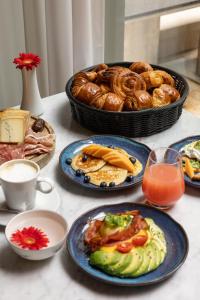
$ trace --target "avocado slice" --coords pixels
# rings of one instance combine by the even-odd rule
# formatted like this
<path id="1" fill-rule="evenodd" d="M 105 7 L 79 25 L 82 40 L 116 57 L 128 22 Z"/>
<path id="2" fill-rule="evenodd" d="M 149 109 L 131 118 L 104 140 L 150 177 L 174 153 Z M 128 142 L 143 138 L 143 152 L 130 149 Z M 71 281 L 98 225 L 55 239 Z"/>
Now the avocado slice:
<path id="1" fill-rule="evenodd" d="M 93 265 L 97 266 L 101 268 L 105 268 L 108 266 L 112 266 L 112 265 L 117 263 L 121 257 L 121 255 L 119 252 L 115 251 L 110 252 L 108 251 L 99 250 L 94 252 L 90 255 L 90 264 Z"/>
<path id="2" fill-rule="evenodd" d="M 140 267 L 143 261 L 143 250 L 139 247 L 134 249 L 130 252 L 131 257 L 131 261 L 129 265 L 122 271 L 121 272 L 120 276 L 122 277 L 126 277 L 130 276 L 131 277 L 134 272 Z"/>
<path id="3" fill-rule="evenodd" d="M 142 263 L 138 269 L 133 273 L 132 274 L 133 277 L 137 277 L 146 273 L 147 271 L 148 273 L 148 269 L 150 262 L 150 256 L 148 255 L 147 254 L 145 250 L 141 248 L 141 249 L 143 253 L 142 259 Z"/>
<path id="4" fill-rule="evenodd" d="M 156 265 L 155 267 L 157 268 L 160 264 L 161 262 L 161 255 L 160 250 L 157 244 L 153 239 L 151 242 L 151 246 L 153 247 L 155 255 L 156 263 L 155 261 Z"/>
<path id="5" fill-rule="evenodd" d="M 146 254 L 147 255 L 148 255 L 150 259 L 148 269 L 147 267 L 146 273 L 151 271 L 155 269 L 157 266 L 157 250 L 156 252 L 155 247 L 153 247 L 151 243 L 150 243 L 145 250 Z"/>
<path id="6" fill-rule="evenodd" d="M 156 244 L 158 249 L 160 253 L 161 260 L 160 263 L 162 263 L 163 262 L 167 252 L 166 243 L 167 242 L 164 242 L 158 238 L 156 237 L 154 237 L 152 241 Z"/>
<path id="7" fill-rule="evenodd" d="M 128 267 L 132 259 L 132 255 L 130 253 L 122 254 L 121 252 L 121 257 L 119 261 L 115 264 L 111 266 L 109 265 L 106 269 L 106 271 L 113 275 L 120 276 L 121 276 L 122 271 Z"/>

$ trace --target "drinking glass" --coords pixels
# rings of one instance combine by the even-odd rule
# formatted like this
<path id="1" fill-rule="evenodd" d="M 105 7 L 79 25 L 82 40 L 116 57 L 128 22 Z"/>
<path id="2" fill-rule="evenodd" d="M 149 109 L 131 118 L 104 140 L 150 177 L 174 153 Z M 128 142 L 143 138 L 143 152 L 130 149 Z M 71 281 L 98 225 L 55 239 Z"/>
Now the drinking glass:
<path id="1" fill-rule="evenodd" d="M 164 147 L 161 147 L 150 152 L 147 164 L 145 170 L 143 179 L 142 188 L 148 204 L 156 207 L 162 209 L 167 209 L 174 205 L 181 197 L 183 194 L 185 189 L 184 178 L 182 167 L 182 161 L 180 153 L 173 149 Z"/>

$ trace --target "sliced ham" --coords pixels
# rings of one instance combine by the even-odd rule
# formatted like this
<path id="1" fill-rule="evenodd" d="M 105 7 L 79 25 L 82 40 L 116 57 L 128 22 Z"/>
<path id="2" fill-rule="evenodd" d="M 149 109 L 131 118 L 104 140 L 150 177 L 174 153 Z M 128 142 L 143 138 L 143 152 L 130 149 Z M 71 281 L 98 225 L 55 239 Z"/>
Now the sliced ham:
<path id="1" fill-rule="evenodd" d="M 24 148 L 24 144 L 17 145 L 15 144 L 0 144 L 0 164 L 1 164 L 7 161 L 14 159 L 21 159 L 25 157 Z"/>

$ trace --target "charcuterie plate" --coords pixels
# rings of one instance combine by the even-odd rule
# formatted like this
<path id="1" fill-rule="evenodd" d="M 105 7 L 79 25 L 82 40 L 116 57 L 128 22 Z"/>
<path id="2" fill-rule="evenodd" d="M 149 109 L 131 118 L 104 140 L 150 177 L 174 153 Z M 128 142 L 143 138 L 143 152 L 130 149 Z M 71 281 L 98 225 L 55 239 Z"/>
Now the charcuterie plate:
<path id="1" fill-rule="evenodd" d="M 37 134 L 41 137 L 44 137 L 50 134 L 52 135 L 53 139 L 51 150 L 49 153 L 36 154 L 30 155 L 25 155 L 25 158 L 29 159 L 35 162 L 42 168 L 46 165 L 47 165 L 53 156 L 55 149 L 55 133 L 53 129 L 50 124 L 46 121 L 45 122 L 44 129 L 39 133 Z M 37 117 L 31 115 L 29 128 L 31 128 L 33 124 L 37 119 Z"/>

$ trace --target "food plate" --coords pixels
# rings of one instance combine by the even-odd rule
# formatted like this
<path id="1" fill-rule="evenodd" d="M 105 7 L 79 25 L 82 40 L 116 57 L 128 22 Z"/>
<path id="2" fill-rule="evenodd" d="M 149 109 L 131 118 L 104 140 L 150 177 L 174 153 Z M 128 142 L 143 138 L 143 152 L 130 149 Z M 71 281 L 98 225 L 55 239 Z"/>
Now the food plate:
<path id="1" fill-rule="evenodd" d="M 145 145 L 125 137 L 114 135 L 95 135 L 84 140 L 80 140 L 73 143 L 64 148 L 60 155 L 59 162 L 60 167 L 64 175 L 69 178 L 74 182 L 86 188 L 89 188 L 95 190 L 104 191 L 117 190 L 126 188 L 134 186 L 142 181 L 142 178 L 144 173 L 144 169 L 151 149 Z M 66 159 L 72 158 L 81 151 L 81 149 L 89 145 L 93 144 L 97 144 L 106 145 L 110 145 L 121 148 L 128 152 L 130 155 L 134 156 L 142 163 L 143 169 L 137 176 L 135 176 L 132 182 L 124 182 L 118 185 L 112 187 L 108 187 L 104 188 L 88 183 L 87 184 L 83 182 L 83 176 L 79 177 L 75 175 L 75 171 L 73 170 L 71 166 L 66 163 Z"/>
<path id="2" fill-rule="evenodd" d="M 188 252 L 189 244 L 187 236 L 181 225 L 174 220 L 166 213 L 155 208 L 140 204 L 130 203 L 121 203 L 119 204 L 102 206 L 89 211 L 78 218 L 72 225 L 67 238 L 67 246 L 70 255 L 76 264 L 84 271 L 91 276 L 96 279 L 110 284 L 124 286 L 141 286 L 148 285 L 160 282 L 166 279 L 179 269 L 186 259 Z M 125 211 L 136 210 L 140 210 L 143 217 L 153 218 L 156 223 L 164 232 L 167 245 L 167 253 L 164 261 L 156 270 L 136 278 L 122 278 L 109 275 L 91 266 L 89 263 L 88 257 L 84 243 L 84 234 L 88 220 L 89 219 L 93 219 L 98 215 L 103 212 L 117 213 Z"/>
<path id="3" fill-rule="evenodd" d="M 55 149 L 55 140 L 54 143 L 53 150 L 51 152 L 37 155 L 38 154 L 33 155 L 25 156 L 25 158 L 31 160 L 35 162 L 42 168 L 46 165 L 48 164 L 48 163 L 51 159 L 54 153 Z M 44 130 L 43 128 L 42 135 L 52 134 L 55 135 L 55 133 L 53 129 L 50 124 L 46 121 L 45 120 Z M 37 118 L 38 117 L 31 116 L 30 120 L 30 124 L 29 127 L 31 127 Z"/>
<path id="4" fill-rule="evenodd" d="M 177 142 L 170 145 L 169 148 L 175 149 L 175 150 L 179 152 L 181 148 L 188 144 L 193 142 L 197 140 L 200 140 L 200 135 L 197 135 L 193 136 L 187 137 Z M 184 175 L 185 183 L 190 186 L 197 188 L 200 188 L 200 181 L 192 181 L 185 173 Z"/>

